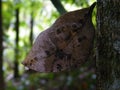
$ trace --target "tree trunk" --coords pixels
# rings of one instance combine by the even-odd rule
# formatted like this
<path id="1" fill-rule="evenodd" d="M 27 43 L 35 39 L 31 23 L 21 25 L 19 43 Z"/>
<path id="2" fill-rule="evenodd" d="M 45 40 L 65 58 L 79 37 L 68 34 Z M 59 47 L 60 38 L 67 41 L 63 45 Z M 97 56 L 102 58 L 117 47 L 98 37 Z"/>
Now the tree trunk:
<path id="1" fill-rule="evenodd" d="M 3 41 L 3 35 L 2 22 L 2 0 L 0 0 L 0 90 L 4 90 L 4 82 L 3 69 L 2 70 L 3 66 L 3 43 L 2 45 Z"/>
<path id="2" fill-rule="evenodd" d="M 19 65 L 18 61 L 19 55 L 19 48 L 18 50 L 19 46 L 19 43 L 18 45 L 19 41 L 19 8 L 17 8 L 16 11 L 16 23 L 15 24 L 16 28 L 15 26 L 16 32 L 16 39 L 15 43 L 16 43 L 15 51 L 15 55 L 14 68 L 14 78 L 18 78 L 19 76 Z"/>
<path id="3" fill-rule="evenodd" d="M 31 47 L 33 43 L 33 28 L 34 22 L 33 15 L 33 11 L 31 14 L 30 27 L 30 38 L 29 36 Z"/>
<path id="4" fill-rule="evenodd" d="M 98 59 L 96 60 L 97 70 L 97 90 L 120 90 L 120 1 L 118 0 L 97 0 L 97 31 L 99 31 L 98 42 Z"/>

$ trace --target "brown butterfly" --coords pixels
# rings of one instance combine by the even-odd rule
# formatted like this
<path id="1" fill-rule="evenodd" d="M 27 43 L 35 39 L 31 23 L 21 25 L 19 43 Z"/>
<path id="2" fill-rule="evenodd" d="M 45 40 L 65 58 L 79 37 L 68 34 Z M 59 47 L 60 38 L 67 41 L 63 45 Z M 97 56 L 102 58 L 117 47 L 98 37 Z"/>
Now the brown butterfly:
<path id="1" fill-rule="evenodd" d="M 92 12 L 96 4 L 97 3 L 93 3 L 89 8 L 85 8 L 83 9 L 70 12 L 67 13 L 58 18 L 52 26 L 46 30 L 41 33 L 40 33 L 32 47 L 32 48 L 28 55 L 23 63 L 26 66 L 30 69 L 41 72 L 57 72 L 66 70 L 69 71 L 72 69 L 74 69 L 80 67 L 80 65 L 84 63 L 88 57 L 90 53 L 91 48 L 92 50 L 94 35 L 94 25 L 93 27 L 91 16 L 92 18 Z"/>

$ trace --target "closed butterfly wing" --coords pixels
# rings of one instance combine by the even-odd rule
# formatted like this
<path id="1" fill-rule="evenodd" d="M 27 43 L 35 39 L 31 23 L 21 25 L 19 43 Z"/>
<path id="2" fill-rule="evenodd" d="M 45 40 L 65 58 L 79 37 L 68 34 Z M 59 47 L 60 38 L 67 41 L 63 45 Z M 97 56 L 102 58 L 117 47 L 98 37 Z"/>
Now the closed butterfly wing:
<path id="1" fill-rule="evenodd" d="M 76 68 L 80 67 L 80 65 L 84 63 L 88 57 L 89 54 L 91 49 L 92 49 L 93 44 L 94 32 L 94 28 L 92 23 L 91 18 L 92 11 L 95 5 L 95 3 L 89 8 L 87 8 L 71 12 L 69 12 L 63 15 L 59 18 L 56 21 L 51 27 L 39 34 L 31 50 L 23 63 L 27 67 L 36 71 L 43 72 L 57 72 L 66 70 L 69 71 L 74 68 Z"/>

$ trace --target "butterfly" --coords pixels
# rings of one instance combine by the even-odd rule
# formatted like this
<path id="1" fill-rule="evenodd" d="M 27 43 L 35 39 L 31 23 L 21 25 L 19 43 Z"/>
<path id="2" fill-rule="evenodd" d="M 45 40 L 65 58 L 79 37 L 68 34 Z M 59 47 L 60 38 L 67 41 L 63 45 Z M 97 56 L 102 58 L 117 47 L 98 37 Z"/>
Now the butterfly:
<path id="1" fill-rule="evenodd" d="M 93 3 L 90 7 L 74 11 L 69 12 L 64 14 L 57 19 L 53 25 L 39 34 L 32 47 L 30 51 L 27 56 L 23 62 L 24 65 L 30 69 L 40 72 L 55 72 L 66 71 L 70 71 L 74 69 L 78 68 L 82 65 L 81 64 L 85 63 L 87 59 L 90 54 L 91 49 L 92 51 L 94 37 L 95 31 L 92 21 L 92 12 L 96 4 L 97 3 Z"/>

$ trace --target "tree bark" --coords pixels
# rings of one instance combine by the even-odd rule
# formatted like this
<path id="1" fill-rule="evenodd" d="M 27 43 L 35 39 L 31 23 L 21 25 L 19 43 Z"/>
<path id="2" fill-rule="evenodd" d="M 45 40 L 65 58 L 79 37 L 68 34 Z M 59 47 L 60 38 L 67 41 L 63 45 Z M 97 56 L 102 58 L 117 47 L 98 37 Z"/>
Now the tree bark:
<path id="1" fill-rule="evenodd" d="M 2 22 L 2 0 L 0 0 L 0 90 L 4 90 L 5 89 L 4 86 L 4 81 L 3 68 L 2 70 L 3 66 L 3 35 Z"/>
<path id="2" fill-rule="evenodd" d="M 98 39 L 98 54 L 96 62 L 97 70 L 97 90 L 120 90 L 120 4 L 119 0 L 97 0 L 97 30 L 99 34 Z"/>

